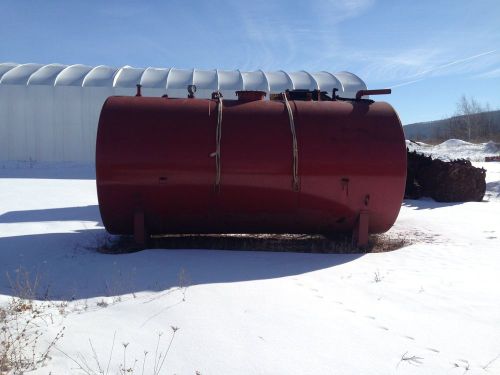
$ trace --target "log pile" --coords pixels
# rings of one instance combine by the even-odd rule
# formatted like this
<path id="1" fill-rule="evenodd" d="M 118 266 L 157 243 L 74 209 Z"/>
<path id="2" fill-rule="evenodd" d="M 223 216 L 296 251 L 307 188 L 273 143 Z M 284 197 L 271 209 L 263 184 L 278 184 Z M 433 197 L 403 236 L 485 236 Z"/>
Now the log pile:
<path id="1" fill-rule="evenodd" d="M 473 166 L 469 160 L 461 159 L 449 161 L 444 161 L 420 154 L 415 151 L 411 152 L 407 150 L 408 164 L 405 198 L 412 199 L 418 199 L 422 197 L 430 197 L 439 202 L 454 202 L 481 201 L 484 196 L 486 188 L 486 170 L 482 168 L 477 168 Z"/>

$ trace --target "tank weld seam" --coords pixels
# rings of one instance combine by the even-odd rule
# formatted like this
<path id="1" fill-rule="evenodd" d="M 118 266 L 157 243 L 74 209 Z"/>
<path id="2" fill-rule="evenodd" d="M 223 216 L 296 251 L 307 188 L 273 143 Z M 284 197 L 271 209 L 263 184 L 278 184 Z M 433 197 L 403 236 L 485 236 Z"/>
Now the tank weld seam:
<path id="1" fill-rule="evenodd" d="M 294 120 L 293 112 L 287 97 L 287 93 L 283 91 L 282 95 L 284 99 L 284 102 L 288 112 L 289 118 L 290 127 L 292 135 L 292 174 L 293 178 L 292 185 L 293 191 L 299 191 L 300 189 L 298 173 L 298 147 L 296 131 Z"/>
<path id="2" fill-rule="evenodd" d="M 215 191 L 218 192 L 220 191 L 221 171 L 221 146 L 222 124 L 222 112 L 223 102 L 222 95 L 218 95 L 217 99 L 218 99 L 217 105 L 218 105 L 217 123 L 216 130 L 216 141 L 215 162 L 216 166 L 215 187 Z"/>

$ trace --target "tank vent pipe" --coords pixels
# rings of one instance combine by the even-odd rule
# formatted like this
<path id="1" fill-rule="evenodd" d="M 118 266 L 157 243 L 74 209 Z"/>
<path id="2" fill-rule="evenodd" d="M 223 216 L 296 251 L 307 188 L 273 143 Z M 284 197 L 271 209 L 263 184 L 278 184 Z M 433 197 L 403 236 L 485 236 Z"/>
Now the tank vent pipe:
<path id="1" fill-rule="evenodd" d="M 374 90 L 359 90 L 356 94 L 356 100 L 360 100 L 362 97 L 362 96 L 371 95 L 380 95 L 391 94 L 391 89 L 376 89 Z"/>
<path id="2" fill-rule="evenodd" d="M 136 85 L 137 89 L 135 97 L 136 95 L 136 97 L 140 97 L 142 96 L 141 91 L 142 85 L 140 84 L 138 84 Z"/>

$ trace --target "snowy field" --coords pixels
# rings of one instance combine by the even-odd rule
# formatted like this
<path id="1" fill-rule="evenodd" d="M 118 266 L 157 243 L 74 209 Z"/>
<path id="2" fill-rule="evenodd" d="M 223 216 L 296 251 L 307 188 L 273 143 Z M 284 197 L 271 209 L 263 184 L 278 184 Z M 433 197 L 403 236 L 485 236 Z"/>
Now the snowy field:
<path id="1" fill-rule="evenodd" d="M 475 162 L 482 162 L 488 156 L 495 156 L 500 155 L 500 144 L 492 141 L 484 143 L 480 143 L 476 144 L 457 139 L 450 139 L 437 145 L 431 145 L 421 142 L 415 142 L 407 140 L 406 144 L 410 151 L 414 151 L 415 150 L 428 155 L 445 160 L 456 159 L 460 158 L 469 160 Z"/>
<path id="2" fill-rule="evenodd" d="M 40 334 L 35 351 L 41 354 L 62 329 L 65 335 L 56 341 L 45 364 L 32 374 L 196 374 L 371 374 L 500 374 L 500 162 L 474 163 L 487 169 L 487 196 L 483 202 L 444 204 L 430 200 L 404 201 L 397 223 L 389 233 L 411 239 L 411 245 L 392 252 L 368 254 L 325 254 L 192 250 L 147 250 L 137 253 L 110 255 L 95 252 L 107 237 L 100 221 L 92 166 L 68 164 L 0 163 L 0 304 L 5 308 L 28 278 L 32 284 L 36 278 L 37 309 L 44 312 L 35 321 Z M 463 157 L 463 147 L 456 141 L 446 147 L 422 146 L 429 152 L 442 157 Z M 483 150 L 469 151 L 474 160 L 481 160 Z"/>

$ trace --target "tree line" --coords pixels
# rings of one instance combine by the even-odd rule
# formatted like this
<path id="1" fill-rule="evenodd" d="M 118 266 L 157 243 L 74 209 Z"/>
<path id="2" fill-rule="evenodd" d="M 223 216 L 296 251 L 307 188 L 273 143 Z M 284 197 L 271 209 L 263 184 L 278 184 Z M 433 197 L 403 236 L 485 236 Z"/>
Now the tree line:
<path id="1" fill-rule="evenodd" d="M 404 127 L 405 134 L 407 139 L 429 143 L 440 143 L 448 139 L 459 139 L 474 143 L 487 142 L 489 141 L 500 142 L 500 110 L 492 111 L 489 104 L 482 105 L 474 98 L 463 95 L 457 103 L 455 112 L 452 117 L 441 120 L 408 125 Z"/>

